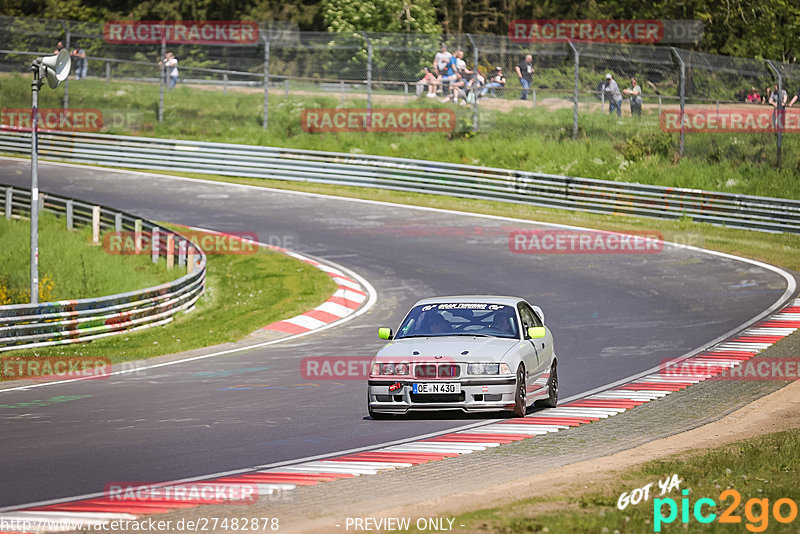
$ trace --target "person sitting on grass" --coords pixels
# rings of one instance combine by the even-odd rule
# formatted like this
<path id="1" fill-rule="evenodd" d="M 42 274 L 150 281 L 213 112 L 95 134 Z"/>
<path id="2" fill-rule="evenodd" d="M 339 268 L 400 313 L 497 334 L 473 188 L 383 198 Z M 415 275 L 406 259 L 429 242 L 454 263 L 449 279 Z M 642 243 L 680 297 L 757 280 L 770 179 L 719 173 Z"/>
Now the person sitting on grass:
<path id="1" fill-rule="evenodd" d="M 416 82 L 416 96 L 421 97 L 426 85 L 427 85 L 427 97 L 432 98 L 436 96 L 436 87 L 438 83 L 437 79 L 428 67 L 423 67 L 423 76 L 420 80 Z"/>

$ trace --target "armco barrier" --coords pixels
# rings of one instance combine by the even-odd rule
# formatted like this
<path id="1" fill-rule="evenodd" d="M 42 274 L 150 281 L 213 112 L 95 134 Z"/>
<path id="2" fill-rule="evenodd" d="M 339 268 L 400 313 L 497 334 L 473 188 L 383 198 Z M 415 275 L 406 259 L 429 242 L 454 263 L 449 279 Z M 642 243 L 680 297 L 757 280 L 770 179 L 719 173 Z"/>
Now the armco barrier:
<path id="1" fill-rule="evenodd" d="M 67 226 L 92 224 L 95 211 L 99 212 L 99 227 L 112 230 L 150 233 L 157 232 L 159 236 L 159 249 L 146 252 L 155 258 L 166 255 L 167 237 L 173 236 L 178 266 L 187 268 L 188 273 L 174 281 L 146 289 L 102 297 L 41 303 L 0 306 L 0 352 L 25 348 L 65 344 L 86 341 L 124 332 L 165 324 L 171 321 L 177 312 L 191 307 L 203 293 L 206 270 L 206 256 L 202 250 L 178 234 L 124 212 L 101 206 L 97 207 L 78 200 L 41 192 L 39 201 L 43 210 L 65 216 Z M 0 184 L 0 204 L 6 217 L 29 217 L 31 195 L 29 190 Z"/>
<path id="2" fill-rule="evenodd" d="M 695 221 L 766 231 L 800 233 L 800 201 L 619 182 L 398 158 L 255 146 L 70 132 L 49 132 L 39 136 L 40 154 L 46 157 L 76 162 L 141 169 L 180 171 L 221 175 L 338 184 L 520 203 L 553 208 L 676 219 L 688 217 Z M 3 131 L 0 135 L 0 153 L 27 154 L 30 150 L 30 133 Z"/>

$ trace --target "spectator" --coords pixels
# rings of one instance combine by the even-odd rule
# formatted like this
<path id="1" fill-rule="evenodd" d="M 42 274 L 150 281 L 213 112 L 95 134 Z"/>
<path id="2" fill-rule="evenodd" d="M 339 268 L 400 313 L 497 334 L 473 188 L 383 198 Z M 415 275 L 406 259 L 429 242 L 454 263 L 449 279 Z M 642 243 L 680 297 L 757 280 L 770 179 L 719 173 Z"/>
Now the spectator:
<path id="1" fill-rule="evenodd" d="M 456 64 L 458 71 L 462 73 L 462 75 L 466 74 L 467 75 L 472 75 L 474 71 L 467 69 L 465 61 L 463 59 L 464 55 L 463 50 L 457 50 L 456 54 L 457 60 Z"/>
<path id="2" fill-rule="evenodd" d="M 746 98 L 747 103 L 749 103 L 756 104 L 761 103 L 761 97 L 760 95 L 754 86 L 752 86 L 750 91 Z"/>
<path id="3" fill-rule="evenodd" d="M 641 116 L 642 110 L 642 104 L 641 89 L 635 77 L 631 77 L 631 88 L 623 90 L 623 93 L 629 97 L 631 112 L 631 116 Z"/>
<path id="4" fill-rule="evenodd" d="M 62 41 L 58 41 L 57 46 L 53 53 L 54 54 L 58 54 L 63 48 L 64 50 L 64 45 Z"/>
<path id="5" fill-rule="evenodd" d="M 772 92 L 769 99 L 769 103 L 775 108 L 772 114 L 772 123 L 773 127 L 776 127 L 778 123 L 777 119 L 780 107 L 781 110 L 786 107 L 787 103 L 788 95 L 787 91 L 785 89 L 781 89 L 780 96 L 780 104 L 779 106 L 778 93 L 778 86 L 776 83 Z M 783 115 L 783 111 L 780 111 L 781 115 Z M 783 120 L 780 121 L 783 123 Z"/>
<path id="6" fill-rule="evenodd" d="M 447 47 L 443 42 L 440 51 L 435 54 L 433 65 L 435 74 L 440 85 L 442 84 L 442 79 L 447 69 L 452 54 L 447 51 Z"/>
<path id="7" fill-rule="evenodd" d="M 178 60 L 171 51 L 167 51 L 162 61 L 159 61 L 159 66 L 164 67 L 167 72 L 167 86 L 170 90 L 174 88 L 178 81 L 179 74 L 178 67 Z"/>
<path id="8" fill-rule="evenodd" d="M 423 67 L 423 78 L 416 82 L 416 96 L 421 98 L 425 87 L 427 84 L 427 97 L 431 98 L 436 96 L 437 79 L 428 67 Z"/>
<path id="9" fill-rule="evenodd" d="M 458 104 L 459 98 L 466 100 L 466 89 L 467 81 L 463 75 L 459 71 L 455 75 L 455 79 L 450 84 L 450 93 L 445 101 L 451 101 Z"/>
<path id="10" fill-rule="evenodd" d="M 496 89 L 505 87 L 506 82 L 506 78 L 504 77 L 502 67 L 497 66 L 495 70 L 495 75 L 493 76 L 488 84 L 486 84 L 482 91 L 481 96 L 484 96 L 487 92 L 491 92 L 492 97 L 496 97 Z"/>
<path id="11" fill-rule="evenodd" d="M 788 104 L 789 107 L 793 106 L 800 98 L 800 89 L 798 89 L 798 92 L 793 96 L 791 100 Z"/>
<path id="12" fill-rule="evenodd" d="M 473 104 L 477 101 L 479 93 L 480 95 L 486 80 L 484 75 L 479 68 L 469 80 L 466 85 L 466 92 L 465 100 L 467 104 Z"/>
<path id="13" fill-rule="evenodd" d="M 609 114 L 613 113 L 616 108 L 617 116 L 621 116 L 621 103 L 623 98 L 618 86 L 611 73 L 607 73 L 605 82 L 602 90 L 607 94 L 609 101 Z"/>
<path id="14" fill-rule="evenodd" d="M 75 68 L 76 80 L 85 79 L 88 74 L 88 62 L 85 49 L 76 44 L 75 48 L 73 50 L 70 55 L 75 59 Z"/>
<path id="15" fill-rule="evenodd" d="M 738 101 L 743 103 L 746 102 L 747 94 L 746 90 L 742 89 L 736 93 L 735 98 Z"/>
<path id="16" fill-rule="evenodd" d="M 777 109 L 778 107 L 778 86 L 779 85 L 775 84 L 773 90 L 770 95 L 769 100 L 770 105 Z M 781 107 L 785 107 L 787 103 L 788 95 L 787 91 L 783 88 L 781 91 Z"/>
<path id="17" fill-rule="evenodd" d="M 767 86 L 762 97 L 762 103 L 764 104 L 768 104 L 771 96 L 772 90 L 769 86 Z"/>
<path id="18" fill-rule="evenodd" d="M 452 100 L 453 90 L 450 85 L 458 80 L 458 74 L 459 72 L 457 66 L 458 63 L 457 53 L 453 54 L 448 61 L 442 80 L 443 91 L 447 85 L 447 96 L 440 101 L 445 102 Z"/>
<path id="19" fill-rule="evenodd" d="M 532 54 L 527 54 L 524 59 L 515 68 L 517 74 L 523 89 L 520 98 L 522 100 L 527 100 L 529 90 L 532 84 L 533 74 L 536 71 L 532 64 Z"/>

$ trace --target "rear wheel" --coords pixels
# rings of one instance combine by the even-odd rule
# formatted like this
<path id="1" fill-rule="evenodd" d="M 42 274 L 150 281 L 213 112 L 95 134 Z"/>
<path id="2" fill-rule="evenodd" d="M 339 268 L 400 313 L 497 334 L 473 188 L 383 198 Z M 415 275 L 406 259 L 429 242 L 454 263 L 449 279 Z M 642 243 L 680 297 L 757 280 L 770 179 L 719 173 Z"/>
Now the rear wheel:
<path id="1" fill-rule="evenodd" d="M 527 388 L 525 378 L 525 371 L 524 366 L 520 364 L 517 371 L 515 390 L 515 401 L 513 411 L 514 416 L 519 417 L 525 417 L 527 410 Z"/>
<path id="2" fill-rule="evenodd" d="M 536 402 L 537 407 L 544 407 L 553 408 L 557 407 L 558 399 L 558 384 L 557 365 L 555 361 L 554 361 L 551 367 L 550 373 L 550 377 L 548 381 L 548 398 Z"/>

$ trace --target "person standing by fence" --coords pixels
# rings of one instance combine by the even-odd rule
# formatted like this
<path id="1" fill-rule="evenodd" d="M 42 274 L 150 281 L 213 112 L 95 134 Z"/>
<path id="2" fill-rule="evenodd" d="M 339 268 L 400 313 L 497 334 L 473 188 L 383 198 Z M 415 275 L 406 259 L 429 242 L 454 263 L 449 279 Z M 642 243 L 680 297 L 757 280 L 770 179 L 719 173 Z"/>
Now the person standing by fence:
<path id="1" fill-rule="evenodd" d="M 522 100 L 526 100 L 533 81 L 533 73 L 536 71 L 532 64 L 532 54 L 527 54 L 524 59 L 515 68 L 517 74 L 522 88 L 522 92 L 520 98 Z"/>
<path id="2" fill-rule="evenodd" d="M 88 62 L 85 49 L 81 48 L 77 43 L 70 55 L 75 59 L 75 74 L 76 80 L 85 79 L 88 74 Z"/>
<path id="3" fill-rule="evenodd" d="M 623 90 L 623 93 L 629 97 L 631 112 L 631 116 L 641 116 L 642 110 L 642 104 L 641 89 L 635 77 L 631 77 L 631 88 Z"/>
<path id="4" fill-rule="evenodd" d="M 613 113 L 616 108 L 617 116 L 621 116 L 621 105 L 623 98 L 619 88 L 611 73 L 606 73 L 606 81 L 603 86 L 603 90 L 606 94 L 609 100 L 609 114 Z"/>
<path id="5" fill-rule="evenodd" d="M 178 61 L 173 52 L 167 51 L 163 60 L 159 61 L 159 66 L 166 69 L 167 79 L 167 86 L 170 90 L 174 88 L 178 81 L 179 76 L 178 65 Z"/>

